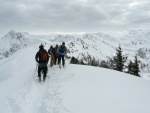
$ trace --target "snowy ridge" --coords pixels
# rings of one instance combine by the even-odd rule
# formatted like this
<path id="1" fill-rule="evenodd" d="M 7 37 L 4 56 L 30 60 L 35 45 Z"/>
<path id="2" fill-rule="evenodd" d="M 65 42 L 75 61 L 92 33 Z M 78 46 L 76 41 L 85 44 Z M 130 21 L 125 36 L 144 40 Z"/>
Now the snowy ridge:
<path id="1" fill-rule="evenodd" d="M 51 41 L 54 42 L 66 42 L 71 41 L 75 39 L 75 36 L 69 35 L 57 35 L 53 37 Z"/>
<path id="2" fill-rule="evenodd" d="M 25 47 L 36 43 L 39 42 L 37 39 L 33 39 L 32 36 L 31 37 L 28 33 L 24 33 L 16 32 L 13 30 L 10 31 L 10 32 L 0 39 L 0 59 L 4 58 L 9 56 L 18 50 Z"/>
<path id="3" fill-rule="evenodd" d="M 117 48 L 118 44 L 117 42 L 117 44 L 114 42 L 109 40 L 113 39 L 112 38 L 112 37 L 101 33 L 95 33 L 91 34 L 87 34 L 79 36 L 77 39 L 69 43 L 71 44 L 67 45 L 69 46 L 70 55 L 73 56 L 78 57 L 80 59 L 85 56 L 90 55 L 96 58 L 97 59 L 106 59 L 108 55 L 109 56 L 112 55 L 112 50 L 113 52 L 116 46 Z"/>
<path id="4" fill-rule="evenodd" d="M 123 50 L 123 54 L 127 56 L 128 57 L 127 62 L 128 63 L 129 61 L 134 59 L 135 55 L 138 55 L 138 59 L 140 63 L 140 67 L 141 73 L 140 73 L 142 77 L 146 77 L 150 75 L 150 69 L 149 71 L 150 65 L 150 50 L 149 46 L 150 42 L 150 34 L 149 30 L 132 30 L 134 29 L 125 32 L 113 34 L 111 33 L 98 33 L 86 34 L 79 37 L 75 40 L 69 43 L 68 46 L 70 52 L 69 55 L 78 58 L 79 60 L 82 59 L 85 63 L 87 62 L 83 59 L 89 55 L 94 58 L 96 59 L 103 60 L 108 60 L 107 56 L 108 57 L 111 57 L 115 55 L 116 55 L 116 48 L 118 48 L 119 44 L 120 44 Z"/>

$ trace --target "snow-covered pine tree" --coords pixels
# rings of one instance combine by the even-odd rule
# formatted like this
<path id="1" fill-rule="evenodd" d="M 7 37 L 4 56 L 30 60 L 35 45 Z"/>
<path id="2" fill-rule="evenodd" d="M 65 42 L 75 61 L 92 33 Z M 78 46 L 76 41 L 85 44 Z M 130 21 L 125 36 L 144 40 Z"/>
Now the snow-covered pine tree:
<path id="1" fill-rule="evenodd" d="M 116 50 L 116 57 L 115 55 L 112 59 L 110 58 L 109 57 L 111 66 L 112 69 L 117 70 L 122 72 L 125 67 L 124 63 L 126 62 L 127 58 L 127 56 L 126 58 L 123 54 L 122 56 L 122 51 L 123 51 L 120 45 L 119 46 Z"/>
<path id="2" fill-rule="evenodd" d="M 127 70 L 128 70 L 127 73 L 132 74 L 133 74 L 133 63 L 130 59 L 129 65 L 128 63 Z"/>
<path id="3" fill-rule="evenodd" d="M 133 75 L 140 77 L 139 72 L 140 72 L 139 67 L 139 65 L 138 60 L 136 55 L 134 60 L 133 67 Z"/>

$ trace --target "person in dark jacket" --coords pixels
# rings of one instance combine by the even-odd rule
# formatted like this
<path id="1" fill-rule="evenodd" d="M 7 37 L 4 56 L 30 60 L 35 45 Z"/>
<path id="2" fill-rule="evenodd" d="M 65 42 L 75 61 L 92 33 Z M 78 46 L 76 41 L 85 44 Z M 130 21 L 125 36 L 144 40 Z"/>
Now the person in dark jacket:
<path id="1" fill-rule="evenodd" d="M 55 52 L 55 48 L 52 46 L 50 46 L 50 50 L 49 48 L 48 52 L 51 56 L 50 63 L 50 67 L 52 67 L 54 65 L 55 61 L 55 57 L 54 56 Z"/>
<path id="2" fill-rule="evenodd" d="M 55 59 L 55 65 L 58 64 L 58 60 L 57 62 L 58 58 L 58 52 L 57 54 L 58 45 L 59 44 L 57 44 L 54 49 L 55 51 L 54 55 Z"/>
<path id="3" fill-rule="evenodd" d="M 65 64 L 64 56 L 66 56 L 67 52 L 67 47 L 65 46 L 65 42 L 63 42 L 62 45 L 59 46 L 57 50 L 58 56 L 58 62 L 60 69 L 61 67 L 61 61 L 62 59 L 62 64 L 63 68 Z"/>
<path id="4" fill-rule="evenodd" d="M 52 50 L 55 48 L 51 45 L 48 51 L 48 54 L 51 55 L 52 54 Z"/>
<path id="5" fill-rule="evenodd" d="M 38 61 L 39 66 L 38 64 L 38 73 L 39 81 L 41 81 L 41 72 L 43 72 L 44 76 L 43 77 L 43 81 L 45 81 L 47 72 L 48 70 L 47 65 L 49 60 L 49 56 L 46 50 L 45 50 L 43 45 L 42 44 L 39 46 L 39 50 L 36 54 L 35 59 L 37 63 Z"/>

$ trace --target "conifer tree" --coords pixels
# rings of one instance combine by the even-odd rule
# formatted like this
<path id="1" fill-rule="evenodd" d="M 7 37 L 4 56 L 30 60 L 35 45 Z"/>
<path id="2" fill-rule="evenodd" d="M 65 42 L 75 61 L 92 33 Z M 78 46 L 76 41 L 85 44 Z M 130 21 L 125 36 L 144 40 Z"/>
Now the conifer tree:
<path id="1" fill-rule="evenodd" d="M 130 61 L 127 67 L 128 70 L 127 73 L 132 74 L 133 74 L 133 65 L 132 61 Z"/>
<path id="2" fill-rule="evenodd" d="M 127 58 L 127 56 L 126 58 L 123 54 L 122 56 L 122 51 L 123 51 L 120 45 L 119 46 L 116 50 L 116 56 L 115 56 L 111 59 L 112 58 L 108 58 L 110 59 L 110 64 L 113 69 L 117 70 L 122 72 L 125 66 L 124 63 L 126 62 Z"/>
<path id="3" fill-rule="evenodd" d="M 79 63 L 78 59 L 77 59 L 74 57 L 72 57 L 70 63 L 73 64 L 78 64 Z"/>
<path id="4" fill-rule="evenodd" d="M 136 55 L 134 60 L 133 67 L 133 75 L 140 77 L 139 72 L 140 72 L 139 68 L 139 64 L 137 58 L 137 57 Z"/>

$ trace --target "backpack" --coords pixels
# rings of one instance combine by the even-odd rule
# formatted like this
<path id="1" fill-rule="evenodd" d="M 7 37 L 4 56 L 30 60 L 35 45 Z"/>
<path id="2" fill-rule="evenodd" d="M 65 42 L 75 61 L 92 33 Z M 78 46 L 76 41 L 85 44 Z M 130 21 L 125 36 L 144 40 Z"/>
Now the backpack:
<path id="1" fill-rule="evenodd" d="M 59 51 L 60 53 L 64 53 L 65 51 L 65 46 L 60 45 L 62 46 L 59 48 Z"/>
<path id="2" fill-rule="evenodd" d="M 47 53 L 45 51 L 41 51 L 39 52 L 41 56 L 41 60 L 43 61 L 47 61 L 48 59 Z"/>
<path id="3" fill-rule="evenodd" d="M 52 50 L 53 55 L 54 54 L 56 53 L 55 48 L 52 49 Z"/>

